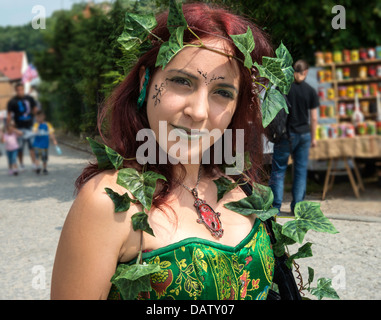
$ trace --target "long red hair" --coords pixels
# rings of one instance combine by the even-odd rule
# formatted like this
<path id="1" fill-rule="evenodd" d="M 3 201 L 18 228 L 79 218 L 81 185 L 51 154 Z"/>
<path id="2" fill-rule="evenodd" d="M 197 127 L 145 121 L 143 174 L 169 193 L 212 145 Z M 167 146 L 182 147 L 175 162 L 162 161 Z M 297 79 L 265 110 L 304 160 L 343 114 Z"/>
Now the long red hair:
<path id="1" fill-rule="evenodd" d="M 153 37 L 152 41 L 153 47 L 141 57 L 125 79 L 115 90 L 100 110 L 98 120 L 98 128 L 105 144 L 112 148 L 127 159 L 136 157 L 136 151 L 143 141 L 136 141 L 136 135 L 139 130 L 149 127 L 145 107 L 138 111 L 137 104 L 140 80 L 139 71 L 142 66 L 149 69 L 151 76 L 155 69 L 155 63 L 161 43 Z M 190 28 L 201 38 L 219 37 L 225 39 L 233 51 L 235 56 L 244 61 L 244 56 L 233 43 L 229 35 L 244 34 L 249 26 L 252 31 L 255 42 L 255 48 L 252 53 L 252 60 L 262 64 L 262 56 L 273 56 L 273 50 L 267 35 L 257 26 L 252 22 L 242 17 L 231 13 L 227 10 L 222 8 L 203 3 L 183 4 L 183 13 Z M 253 87 L 252 74 L 239 61 L 238 65 L 241 77 L 237 107 L 234 115 L 228 128 L 233 131 L 233 151 L 235 138 L 234 133 L 236 129 L 244 129 L 245 136 L 244 141 L 245 151 L 249 152 L 252 164 L 248 174 L 255 182 L 260 182 L 260 174 L 262 166 L 263 150 L 262 138 L 263 130 L 260 101 Z M 169 161 L 168 164 L 148 164 L 146 169 L 160 173 L 166 177 L 167 181 L 154 199 L 153 205 L 158 207 L 165 202 L 166 197 L 182 178 L 174 176 L 173 166 Z M 76 181 L 77 191 L 91 178 L 101 172 L 95 162 L 87 166 Z M 158 25 L 152 32 L 163 40 L 168 41 L 170 34 L 166 26 L 168 11 L 157 16 Z M 206 168 L 205 172 L 212 173 L 219 169 L 217 164 L 202 164 Z M 187 29 L 184 35 L 184 42 L 193 42 L 197 40 Z M 136 161 L 130 160 L 124 162 L 124 167 L 142 168 Z M 213 145 L 210 158 L 213 163 Z"/>

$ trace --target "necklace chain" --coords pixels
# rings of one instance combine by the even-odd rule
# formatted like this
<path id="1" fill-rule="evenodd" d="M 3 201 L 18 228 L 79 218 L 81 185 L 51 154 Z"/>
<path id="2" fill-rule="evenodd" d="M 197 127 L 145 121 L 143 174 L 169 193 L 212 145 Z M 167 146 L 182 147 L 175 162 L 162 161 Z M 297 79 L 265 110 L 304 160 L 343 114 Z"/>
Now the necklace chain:
<path id="1" fill-rule="evenodd" d="M 184 188 L 191 192 L 194 197 L 197 198 L 198 196 L 198 187 L 201 177 L 201 165 L 198 172 L 198 176 L 196 184 L 194 188 L 191 188 L 182 183 L 181 184 Z"/>

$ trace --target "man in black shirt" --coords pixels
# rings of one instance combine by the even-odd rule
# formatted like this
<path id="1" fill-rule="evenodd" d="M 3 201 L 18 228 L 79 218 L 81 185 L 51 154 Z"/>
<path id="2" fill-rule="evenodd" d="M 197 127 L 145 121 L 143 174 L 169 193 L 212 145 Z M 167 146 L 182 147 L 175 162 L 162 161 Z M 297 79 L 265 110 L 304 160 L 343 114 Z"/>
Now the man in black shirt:
<path id="1" fill-rule="evenodd" d="M 24 84 L 18 83 L 15 88 L 16 90 L 16 96 L 11 99 L 8 103 L 7 110 L 8 111 L 7 118 L 8 123 L 13 118 L 16 125 L 16 128 L 23 132 L 23 136 L 18 141 L 20 149 L 19 148 L 18 156 L 20 164 L 20 168 L 23 169 L 24 166 L 23 161 L 23 152 L 25 144 L 28 144 L 28 146 L 33 165 L 34 165 L 35 161 L 35 155 L 33 147 L 33 139 L 32 128 L 34 120 L 34 114 L 37 110 L 37 104 L 35 100 L 30 96 L 24 94 Z"/>
<path id="2" fill-rule="evenodd" d="M 304 200 L 306 191 L 307 177 L 307 170 L 309 151 L 309 147 L 316 147 L 316 140 L 315 136 L 317 123 L 317 108 L 319 105 L 319 100 L 315 90 L 309 85 L 305 81 L 308 71 L 308 63 L 302 60 L 298 60 L 294 65 L 294 75 L 295 81 L 292 85 L 288 97 L 291 106 L 288 118 L 289 132 L 287 137 L 283 137 L 280 142 L 274 144 L 274 150 L 272 162 L 272 170 L 269 185 L 273 191 L 274 197 L 273 206 L 280 210 L 283 198 L 284 179 L 288 163 L 289 156 L 292 156 L 294 168 L 293 173 L 291 212 L 294 213 L 294 208 L 296 203 Z"/>

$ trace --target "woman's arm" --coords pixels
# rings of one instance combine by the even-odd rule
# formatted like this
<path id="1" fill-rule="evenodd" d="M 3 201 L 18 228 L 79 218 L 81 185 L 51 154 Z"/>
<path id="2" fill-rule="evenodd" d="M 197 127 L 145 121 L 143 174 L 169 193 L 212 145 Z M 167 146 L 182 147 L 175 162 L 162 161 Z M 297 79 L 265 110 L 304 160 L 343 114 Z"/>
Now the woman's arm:
<path id="1" fill-rule="evenodd" d="M 93 178 L 84 185 L 69 212 L 63 228 L 58 246 L 53 270 L 51 292 L 51 299 L 107 299 L 111 285 L 110 280 L 115 271 L 117 263 L 123 252 L 124 244 L 128 241 L 133 243 L 140 237 L 132 231 L 130 219 L 126 219 L 127 213 L 114 214 L 114 204 L 103 189 L 115 185 L 116 174 L 106 174 L 102 173 Z M 117 192 L 123 193 L 116 188 L 112 188 Z"/>

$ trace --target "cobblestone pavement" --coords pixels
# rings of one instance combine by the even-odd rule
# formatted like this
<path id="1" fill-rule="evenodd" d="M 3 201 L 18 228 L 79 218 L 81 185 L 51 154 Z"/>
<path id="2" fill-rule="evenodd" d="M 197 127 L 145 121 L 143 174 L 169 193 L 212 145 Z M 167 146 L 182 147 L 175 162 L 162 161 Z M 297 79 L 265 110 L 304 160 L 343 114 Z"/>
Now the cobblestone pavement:
<path id="1" fill-rule="evenodd" d="M 29 157 L 26 157 L 26 170 L 16 177 L 7 175 L 7 167 L 5 155 L 0 158 L 0 299 L 29 299 L 44 300 L 50 298 L 50 285 L 52 268 L 57 244 L 66 215 L 73 201 L 74 181 L 90 158 L 91 154 L 78 150 L 85 148 L 84 144 L 67 146 L 68 141 L 62 139 L 60 143 L 63 153 L 60 157 L 56 155 L 54 149 L 50 150 L 49 167 L 49 174 L 37 176 L 32 170 Z M 362 216 L 358 214 L 354 216 L 336 209 L 334 213 L 324 212 L 331 220 L 340 233 L 332 235 L 309 231 L 305 239 L 313 243 L 312 248 L 314 257 L 298 260 L 304 281 L 307 281 L 307 266 L 315 268 L 315 280 L 321 277 L 331 278 L 341 299 L 381 299 L 381 210 Z M 288 218 L 279 218 L 279 222 L 284 223 Z M 290 246 L 291 254 L 296 249 Z"/>

